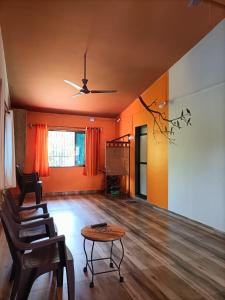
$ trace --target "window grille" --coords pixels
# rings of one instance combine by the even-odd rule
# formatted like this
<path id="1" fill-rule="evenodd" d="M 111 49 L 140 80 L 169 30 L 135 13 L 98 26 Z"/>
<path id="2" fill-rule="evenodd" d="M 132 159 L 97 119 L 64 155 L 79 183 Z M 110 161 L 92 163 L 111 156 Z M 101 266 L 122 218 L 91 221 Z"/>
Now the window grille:
<path id="1" fill-rule="evenodd" d="M 50 167 L 62 167 L 83 166 L 85 163 L 85 132 L 62 131 L 57 131 L 49 130 L 48 133 L 48 159 Z"/>

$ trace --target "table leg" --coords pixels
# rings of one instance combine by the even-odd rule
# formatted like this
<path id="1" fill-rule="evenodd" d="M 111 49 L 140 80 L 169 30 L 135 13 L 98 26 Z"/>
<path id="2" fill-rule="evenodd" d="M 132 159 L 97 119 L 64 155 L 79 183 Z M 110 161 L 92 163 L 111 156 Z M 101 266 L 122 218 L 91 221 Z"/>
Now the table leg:
<path id="1" fill-rule="evenodd" d="M 120 239 L 120 242 L 122 250 L 122 255 L 121 259 L 119 263 L 118 270 L 119 272 L 120 282 L 123 282 L 124 279 L 122 275 L 121 277 L 120 268 L 120 267 L 124 257 L 124 249 L 122 241 L 122 239 Z"/>
<path id="2" fill-rule="evenodd" d="M 91 256 L 89 260 L 88 257 L 86 249 L 86 238 L 84 238 L 83 245 L 83 247 L 86 259 L 86 265 L 83 269 L 84 272 L 86 273 L 88 269 L 87 269 L 88 267 L 90 271 L 92 275 L 92 276 L 90 284 L 90 288 L 93 288 L 94 286 L 94 275 L 95 275 L 112 272 L 117 271 L 118 271 L 119 275 L 119 279 L 121 283 L 122 282 L 124 281 L 123 275 L 122 277 L 120 270 L 121 264 L 123 260 L 124 256 L 124 247 L 122 241 L 122 239 L 119 240 L 121 245 L 122 253 L 121 260 L 120 258 L 119 265 L 113 258 L 113 249 L 114 243 L 112 240 L 111 244 L 110 255 L 109 257 L 99 258 L 93 259 L 93 256 L 95 241 L 92 241 Z M 110 261 L 110 267 L 113 268 L 115 263 L 116 268 L 113 270 L 104 271 L 95 273 L 94 271 L 94 267 L 93 262 L 96 261 L 104 260 L 109 259 Z"/>
<path id="3" fill-rule="evenodd" d="M 93 288 L 94 286 L 94 273 L 93 258 L 93 254 L 94 246 L 95 242 L 93 241 L 91 252 L 91 257 L 90 261 L 91 263 L 91 267 L 92 279 L 90 283 L 90 288 Z"/>
<path id="4" fill-rule="evenodd" d="M 85 253 L 86 261 L 86 265 L 83 269 L 83 270 L 86 274 L 87 270 L 88 262 L 88 258 L 86 250 L 86 239 L 84 238 L 83 244 L 83 248 Z"/>
<path id="5" fill-rule="evenodd" d="M 112 241 L 110 253 L 110 268 L 113 268 L 112 253 L 113 247 L 114 244 L 113 243 L 113 241 Z"/>

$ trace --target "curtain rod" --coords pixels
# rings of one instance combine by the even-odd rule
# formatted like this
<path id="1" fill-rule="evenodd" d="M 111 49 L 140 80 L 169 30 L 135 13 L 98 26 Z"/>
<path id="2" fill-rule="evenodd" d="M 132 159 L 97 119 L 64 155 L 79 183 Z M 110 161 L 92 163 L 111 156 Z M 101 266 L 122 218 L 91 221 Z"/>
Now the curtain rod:
<path id="1" fill-rule="evenodd" d="M 73 126 L 75 127 L 67 126 L 54 126 L 48 125 L 49 128 L 54 128 L 69 129 L 75 129 L 86 130 L 86 127 L 81 127 Z M 33 123 L 29 123 L 28 126 L 30 128 L 35 127 L 40 124 Z"/>
<path id="2" fill-rule="evenodd" d="M 57 129 L 65 129 L 63 130 L 70 129 L 83 130 L 83 131 L 87 130 L 87 125 L 86 127 L 82 127 L 74 126 L 75 127 L 67 126 L 54 126 L 48 125 L 48 128 Z M 33 123 L 29 123 L 28 126 L 30 128 L 34 127 L 40 124 Z M 102 128 L 99 129 L 102 130 Z"/>

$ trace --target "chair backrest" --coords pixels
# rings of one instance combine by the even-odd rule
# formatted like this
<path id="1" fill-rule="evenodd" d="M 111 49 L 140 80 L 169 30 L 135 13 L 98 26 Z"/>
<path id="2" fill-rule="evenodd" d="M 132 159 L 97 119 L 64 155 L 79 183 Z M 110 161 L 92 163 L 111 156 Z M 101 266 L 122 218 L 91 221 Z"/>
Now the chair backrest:
<path id="1" fill-rule="evenodd" d="M 39 181 L 39 176 L 37 172 L 25 173 L 24 173 L 19 165 L 16 165 L 16 176 L 18 185 L 21 191 L 25 191 L 26 189 L 26 192 L 34 192 L 36 186 L 38 181 Z"/>
<path id="2" fill-rule="evenodd" d="M 3 192 L 3 196 L 4 200 L 7 205 L 9 209 L 16 218 L 15 220 L 19 220 L 19 215 L 18 204 L 17 206 L 16 201 L 15 199 L 10 191 L 11 190 L 4 190 Z"/>
<path id="3" fill-rule="evenodd" d="M 22 246 L 24 243 L 19 240 L 19 235 L 20 225 L 13 221 L 8 211 L 8 209 L 5 202 L 3 202 L 0 212 L 0 216 L 8 244 L 12 258 L 14 262 L 19 263 L 21 260 L 21 252 Z"/>
<path id="4" fill-rule="evenodd" d="M 18 165 L 16 165 L 16 178 L 18 185 L 21 191 L 23 187 L 23 179 L 22 181 L 23 172 L 20 166 Z"/>
<path id="5" fill-rule="evenodd" d="M 21 228 L 20 224 L 16 223 L 12 218 L 11 214 L 5 201 L 2 203 L 1 210 L 1 216 L 8 229 L 10 235 L 13 240 L 17 241 L 18 240 L 19 242 L 19 236 L 20 226 Z"/>

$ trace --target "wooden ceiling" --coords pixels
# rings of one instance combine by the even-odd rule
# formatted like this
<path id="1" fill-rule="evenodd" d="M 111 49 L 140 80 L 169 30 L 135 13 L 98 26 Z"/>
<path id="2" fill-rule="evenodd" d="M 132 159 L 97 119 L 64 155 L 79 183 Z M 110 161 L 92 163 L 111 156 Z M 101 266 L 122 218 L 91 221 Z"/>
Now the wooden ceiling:
<path id="1" fill-rule="evenodd" d="M 220 21 L 225 17 L 225 7 L 217 1 L 201 1 L 199 5 L 188 7 L 188 0 L 87 0 L 83 1 L 67 0 L 41 0 L 37 1 L 0 0 L 0 17 L 12 103 L 14 107 L 23 107 L 34 110 L 72 113 L 115 117 L 142 92 L 190 49 Z M 118 89 L 116 94 L 93 94 L 85 95 L 75 98 L 70 97 L 77 91 L 65 83 L 64 79 L 70 80 L 80 85 L 83 77 L 83 54 L 87 48 L 87 75 L 89 80 L 88 85 L 90 89 Z"/>

